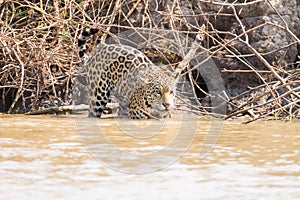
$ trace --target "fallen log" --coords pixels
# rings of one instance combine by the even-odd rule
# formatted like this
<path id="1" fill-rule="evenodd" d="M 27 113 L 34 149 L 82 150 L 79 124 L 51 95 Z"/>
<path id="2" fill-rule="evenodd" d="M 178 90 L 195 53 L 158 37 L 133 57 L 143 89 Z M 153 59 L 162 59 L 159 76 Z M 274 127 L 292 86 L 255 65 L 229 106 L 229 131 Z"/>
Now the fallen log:
<path id="1" fill-rule="evenodd" d="M 89 105 L 82 104 L 80 105 L 75 105 L 63 106 L 59 106 L 51 107 L 40 110 L 28 111 L 30 112 L 25 113 L 25 115 L 33 115 L 52 114 L 61 114 L 72 113 L 88 111 L 89 109 Z M 108 103 L 104 110 L 104 114 L 111 114 L 115 112 L 119 108 L 119 104 L 117 103 Z"/>

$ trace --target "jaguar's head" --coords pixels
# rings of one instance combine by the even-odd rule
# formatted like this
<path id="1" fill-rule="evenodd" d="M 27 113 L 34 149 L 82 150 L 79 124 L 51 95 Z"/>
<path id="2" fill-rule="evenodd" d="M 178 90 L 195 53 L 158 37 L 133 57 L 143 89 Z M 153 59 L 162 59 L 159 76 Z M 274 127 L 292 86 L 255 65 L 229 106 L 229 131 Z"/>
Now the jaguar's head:
<path id="1" fill-rule="evenodd" d="M 174 109 L 175 107 L 176 82 L 175 78 L 171 76 L 160 76 L 160 78 L 153 80 L 151 81 L 153 82 L 147 83 L 144 87 L 144 97 L 145 103 L 149 113 L 153 116 L 159 118 L 165 118 L 169 116 L 169 111 Z"/>

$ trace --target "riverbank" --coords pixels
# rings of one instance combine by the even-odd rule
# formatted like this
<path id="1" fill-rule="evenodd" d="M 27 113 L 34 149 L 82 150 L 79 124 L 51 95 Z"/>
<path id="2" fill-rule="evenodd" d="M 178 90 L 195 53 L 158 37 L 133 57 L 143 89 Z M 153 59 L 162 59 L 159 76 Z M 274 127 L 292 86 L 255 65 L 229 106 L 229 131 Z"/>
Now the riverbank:
<path id="1" fill-rule="evenodd" d="M 167 2 L 147 1 L 147 3 L 138 0 L 127 3 L 119 1 L 49 1 L 45 2 L 37 1 L 12 1 L 8 0 L 1 4 L 0 23 L 1 29 L 0 38 L 2 50 L 0 54 L 0 112 L 7 113 L 20 113 L 52 107 L 72 105 L 74 99 L 86 102 L 86 96 L 85 87 L 78 82 L 78 76 L 85 76 L 81 70 L 81 62 L 77 54 L 77 38 L 84 27 L 98 27 L 102 31 L 90 41 L 89 49 L 94 50 L 97 39 L 104 42 L 112 38 L 127 38 L 120 33 L 137 32 L 150 32 L 155 29 L 166 30 L 173 35 L 184 36 L 179 41 L 167 34 L 160 34 L 154 31 L 153 37 L 160 35 L 160 40 L 147 39 L 145 46 L 142 42 L 136 43 L 146 55 L 156 63 L 169 65 L 175 67 L 183 60 L 190 50 L 191 43 L 185 43 L 184 37 L 200 43 L 194 55 L 184 70 L 178 92 L 183 100 L 177 102 L 182 109 L 188 109 L 192 112 L 207 115 L 215 111 L 224 114 L 229 118 L 233 118 L 248 115 L 255 119 L 274 117 L 276 119 L 289 119 L 300 118 L 300 70 L 299 57 L 300 35 L 299 2 L 292 0 L 287 0 L 280 2 L 271 0 L 267 2 L 259 0 L 241 3 L 227 3 L 220 1 L 199 1 L 185 0 L 178 2 Z M 219 87 L 225 91 L 217 91 L 217 96 L 221 95 L 222 101 L 215 101 L 215 90 Z M 198 66 L 193 59 L 200 58 L 202 65 Z M 219 105 L 223 106 L 222 111 L 217 110 Z M 212 78 L 211 73 L 218 76 Z"/>

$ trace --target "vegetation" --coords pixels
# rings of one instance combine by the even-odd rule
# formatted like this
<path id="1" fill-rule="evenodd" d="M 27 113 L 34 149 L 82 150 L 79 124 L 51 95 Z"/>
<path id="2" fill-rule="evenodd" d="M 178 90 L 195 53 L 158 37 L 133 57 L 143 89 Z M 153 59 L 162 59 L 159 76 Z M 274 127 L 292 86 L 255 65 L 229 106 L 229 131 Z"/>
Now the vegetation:
<path id="1" fill-rule="evenodd" d="M 81 63 L 77 54 L 77 38 L 83 28 L 90 27 L 97 27 L 102 30 L 97 39 L 102 41 L 123 31 L 130 30 L 136 30 L 167 29 L 195 39 L 202 35 L 202 49 L 215 61 L 224 81 L 227 95 L 223 102 L 227 108 L 226 118 L 233 118 L 246 114 L 252 116 L 249 121 L 270 117 L 275 119 L 284 118 L 292 120 L 300 117 L 300 65 L 298 60 L 283 64 L 273 62 L 274 53 L 300 45 L 299 35 L 289 28 L 284 19 L 282 23 L 263 22 L 248 28 L 244 23 L 240 8 L 250 8 L 262 2 L 261 0 L 253 1 L 195 1 L 191 0 L 179 1 L 166 1 L 162 0 L 154 1 L 134 0 L 130 1 L 120 0 L 109 1 L 103 0 L 31 0 L 3 0 L 0 6 L 0 112 L 15 113 L 22 113 L 51 106 L 63 106 L 71 104 L 75 78 L 80 72 Z M 212 96 L 209 92 L 204 80 L 201 76 L 199 68 L 195 68 L 191 65 L 185 65 L 184 72 L 187 82 L 192 84 L 191 91 L 182 91 L 191 93 L 197 102 L 197 106 L 192 106 L 193 112 L 206 114 L 210 114 L 213 109 L 210 103 Z M 252 45 L 248 35 L 261 31 L 266 27 L 271 27 L 283 31 L 290 39 L 288 44 L 272 51 L 262 52 L 257 47 Z M 177 64 L 184 60 L 185 54 L 180 58 L 168 55 L 167 61 L 158 59 L 157 63 Z M 145 54 L 152 58 L 163 57 L 169 52 L 165 51 L 160 52 L 145 50 Z M 225 27 L 227 23 L 236 24 L 240 27 L 238 31 L 222 29 L 221 22 Z M 232 77 L 237 77 L 236 91 L 232 91 Z M 280 12 L 270 4 L 265 4 L 274 10 L 276 16 L 281 17 Z M 224 64 L 229 61 L 236 64 L 234 68 Z M 171 42 L 166 42 L 167 48 L 170 49 Z M 206 27 L 204 32 L 201 28 L 203 23 Z M 214 6 L 217 10 L 207 8 Z M 251 80 L 251 85 L 247 83 Z M 239 48 L 242 43 L 243 47 Z"/>

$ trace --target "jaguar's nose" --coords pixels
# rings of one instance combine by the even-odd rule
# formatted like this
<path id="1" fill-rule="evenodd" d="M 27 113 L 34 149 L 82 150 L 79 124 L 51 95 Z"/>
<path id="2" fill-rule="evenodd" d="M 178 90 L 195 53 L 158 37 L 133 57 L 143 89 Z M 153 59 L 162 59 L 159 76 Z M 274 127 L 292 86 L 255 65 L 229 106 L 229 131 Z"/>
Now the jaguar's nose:
<path id="1" fill-rule="evenodd" d="M 171 106 L 170 105 L 169 103 L 162 103 L 165 108 L 167 109 Z"/>

